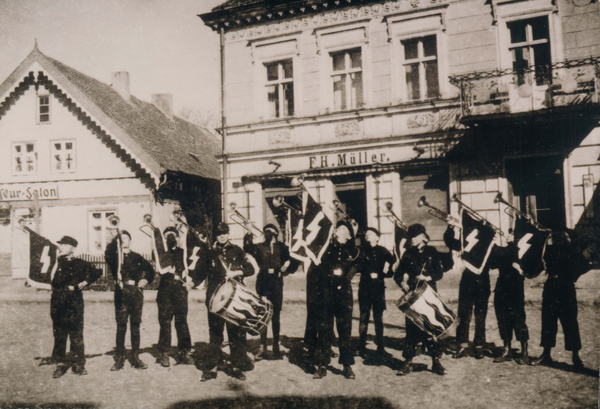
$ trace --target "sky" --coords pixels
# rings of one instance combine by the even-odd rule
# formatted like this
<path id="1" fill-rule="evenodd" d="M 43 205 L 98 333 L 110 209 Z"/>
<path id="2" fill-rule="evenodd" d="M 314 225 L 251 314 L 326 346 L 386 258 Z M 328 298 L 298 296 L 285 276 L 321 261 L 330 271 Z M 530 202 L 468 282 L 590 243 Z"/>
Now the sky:
<path id="1" fill-rule="evenodd" d="M 204 25 L 198 14 L 206 13 L 226 0 L 0 0 L 0 84 L 11 74 L 32 50 L 36 39 L 42 53 L 103 82 L 111 85 L 111 73 L 115 71 L 129 71 L 131 94 L 145 101 L 150 101 L 152 93 L 172 93 L 176 115 L 183 108 L 220 111 L 220 76 L 219 35 Z"/>

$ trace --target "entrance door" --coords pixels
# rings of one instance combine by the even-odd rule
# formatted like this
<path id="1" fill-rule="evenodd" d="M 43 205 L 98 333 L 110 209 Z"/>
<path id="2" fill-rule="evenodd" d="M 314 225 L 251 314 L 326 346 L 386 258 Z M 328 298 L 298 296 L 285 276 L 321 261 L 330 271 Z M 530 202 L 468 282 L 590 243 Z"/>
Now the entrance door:
<path id="1" fill-rule="evenodd" d="M 510 159 L 506 161 L 506 170 L 507 178 L 513 189 L 514 195 L 519 198 L 519 204 L 520 210 L 530 215 L 542 225 L 553 230 L 565 225 L 566 216 L 565 211 L 563 167 L 563 158 L 557 154 L 550 156 L 544 156 Z"/>
<path id="2" fill-rule="evenodd" d="M 340 202 L 340 209 L 346 213 L 350 218 L 355 220 L 359 226 L 359 231 L 364 231 L 367 227 L 367 206 L 365 184 L 365 175 L 350 175 L 343 177 L 336 177 L 331 179 L 335 185 L 335 190 L 337 198 Z M 340 216 L 336 212 L 336 218 L 335 223 L 340 220 Z"/>

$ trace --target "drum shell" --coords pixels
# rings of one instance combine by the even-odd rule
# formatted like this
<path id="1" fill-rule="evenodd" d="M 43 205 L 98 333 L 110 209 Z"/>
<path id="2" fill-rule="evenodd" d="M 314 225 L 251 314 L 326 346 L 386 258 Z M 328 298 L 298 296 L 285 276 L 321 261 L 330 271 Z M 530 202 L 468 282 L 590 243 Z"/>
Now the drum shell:
<path id="1" fill-rule="evenodd" d="M 234 280 L 225 280 L 215 291 L 211 299 L 209 306 L 209 311 L 230 323 L 244 329 L 251 335 L 258 335 L 267 329 L 269 323 L 273 313 L 273 307 L 271 302 L 264 300 L 254 292 L 244 285 Z M 217 306 L 217 302 L 220 298 L 225 296 L 228 298 L 224 304 Z"/>
<path id="2" fill-rule="evenodd" d="M 414 291 L 407 294 L 400 299 L 397 304 L 398 308 L 416 325 L 423 331 L 430 335 L 435 340 L 440 340 L 448 336 L 452 330 L 454 330 L 458 324 L 459 320 L 454 312 L 446 306 L 437 293 L 425 282 L 420 281 Z"/>

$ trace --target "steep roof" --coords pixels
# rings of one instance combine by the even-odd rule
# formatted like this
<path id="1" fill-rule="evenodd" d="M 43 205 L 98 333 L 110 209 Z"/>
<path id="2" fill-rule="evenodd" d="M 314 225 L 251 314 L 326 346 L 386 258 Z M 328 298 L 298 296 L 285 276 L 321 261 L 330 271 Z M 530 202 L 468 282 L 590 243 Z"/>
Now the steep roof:
<path id="1" fill-rule="evenodd" d="M 114 139 L 115 149 L 123 148 L 128 153 L 119 157 L 142 163 L 135 163 L 153 177 L 156 186 L 161 175 L 168 171 L 211 179 L 220 179 L 220 169 L 215 156 L 220 154 L 220 142 L 205 129 L 176 116 L 170 119 L 152 104 L 131 96 L 128 102 L 112 87 L 43 54 L 36 46 L 30 54 L 23 62 L 0 86 L 0 97 L 14 89 L 19 81 L 28 78 L 31 65 L 36 62 L 56 81 L 54 85 L 73 99 L 63 96 L 63 104 L 74 103 L 72 99 L 76 100 L 78 107 L 95 119 L 110 138 Z M 13 90 L 0 105 L 0 119 L 12 103 L 11 99 L 17 95 Z"/>

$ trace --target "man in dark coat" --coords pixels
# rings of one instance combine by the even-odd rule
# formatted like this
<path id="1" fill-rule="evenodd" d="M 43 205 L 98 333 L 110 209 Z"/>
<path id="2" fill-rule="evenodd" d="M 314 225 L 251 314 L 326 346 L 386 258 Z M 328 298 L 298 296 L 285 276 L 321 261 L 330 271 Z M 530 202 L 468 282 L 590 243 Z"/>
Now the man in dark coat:
<path id="1" fill-rule="evenodd" d="M 51 316 L 53 324 L 54 346 L 51 358 L 44 360 L 41 364 L 58 364 L 53 376 L 57 379 L 63 375 L 72 367 L 72 372 L 78 375 L 86 375 L 85 365 L 86 361 L 83 333 L 84 325 L 84 303 L 82 291 L 84 287 L 91 284 L 101 277 L 102 271 L 93 267 L 89 262 L 73 257 L 73 253 L 78 244 L 77 240 L 69 236 L 65 236 L 58 241 L 60 254 L 56 271 L 52 279 Z M 70 349 L 72 358 L 68 363 L 66 357 L 66 348 L 67 338 L 70 338 Z"/>
<path id="2" fill-rule="evenodd" d="M 105 259 L 108 266 L 116 283 L 114 294 L 115 314 L 117 326 L 116 339 L 116 352 L 114 358 L 115 362 L 110 371 L 117 371 L 123 368 L 125 359 L 125 340 L 128 318 L 130 323 L 132 352 L 130 361 L 133 368 L 146 369 L 147 365 L 139 359 L 140 339 L 140 325 L 142 321 L 142 311 L 144 299 L 143 288 L 154 280 L 155 273 L 150 263 L 139 254 L 130 250 L 131 238 L 130 233 L 124 230 L 110 242 L 105 251 Z"/>
<path id="3" fill-rule="evenodd" d="M 504 344 L 503 354 L 492 362 L 499 363 L 512 360 L 511 343 L 514 331 L 516 339 L 521 343 L 521 355 L 515 359 L 518 364 L 529 364 L 528 349 L 528 343 L 529 335 L 526 320 L 525 306 L 524 279 L 521 268 L 517 262 L 519 249 L 514 242 L 514 237 L 511 232 L 507 239 L 508 243 L 506 247 L 493 246 L 488 263 L 490 269 L 499 269 L 499 274 L 495 288 L 494 305 L 500 336 Z"/>
<path id="4" fill-rule="evenodd" d="M 453 358 L 457 359 L 465 357 L 469 355 L 469 330 L 473 313 L 475 317 L 475 333 L 473 343 L 475 347 L 474 356 L 477 360 L 484 358 L 483 348 L 486 341 L 485 324 L 488 308 L 488 302 L 491 292 L 489 272 L 489 268 L 486 264 L 481 274 L 476 274 L 465 268 L 462 274 L 459 286 L 458 311 L 458 317 L 460 321 L 456 331 L 456 339 L 459 347 Z M 444 239 L 445 243 L 449 249 L 460 252 L 462 250 L 460 240 L 454 238 L 454 231 L 453 227 L 449 226 L 444 235 Z"/>
<path id="5" fill-rule="evenodd" d="M 182 364 L 193 365 L 194 361 L 191 355 L 192 344 L 187 320 L 188 308 L 188 291 L 198 284 L 197 277 L 189 277 L 183 249 L 178 247 L 178 230 L 174 227 L 167 227 L 164 231 L 167 249 L 161 264 L 172 266 L 172 272 L 165 272 L 161 276 L 157 294 L 158 316 L 160 328 L 158 346 L 159 356 L 156 362 L 165 368 L 170 366 L 168 351 L 171 346 L 171 324 L 174 318 L 178 342 L 178 362 Z"/>
<path id="6" fill-rule="evenodd" d="M 256 286 L 256 292 L 262 297 L 266 297 L 273 305 L 272 327 L 273 337 L 273 353 L 276 359 L 280 357 L 279 341 L 280 329 L 280 314 L 283 302 L 283 278 L 290 264 L 289 250 L 287 246 L 277 240 L 279 231 L 275 225 L 271 224 L 266 224 L 263 230 L 265 239 L 263 243 L 253 244 L 252 240 L 253 235 L 249 233 L 244 238 L 244 251 L 254 257 L 260 269 L 257 277 Z M 256 356 L 256 360 L 260 360 L 267 356 L 267 329 L 260 334 L 261 340 L 262 348 Z"/>
<path id="7" fill-rule="evenodd" d="M 563 329 L 565 342 L 565 349 L 572 352 L 572 361 L 574 366 L 578 368 L 584 367 L 578 352 L 582 348 L 577 317 L 578 311 L 575 284 L 579 277 L 589 271 L 591 265 L 573 244 L 570 232 L 565 228 L 552 234 L 552 245 L 547 248 L 544 258 L 548 277 L 544 287 L 542 298 L 542 328 L 541 345 L 544 349 L 542 354 L 537 360 L 533 361 L 533 365 L 547 365 L 552 364 L 551 349 L 556 346 L 556 335 L 558 331 L 558 321 L 560 320 Z"/>
<path id="8" fill-rule="evenodd" d="M 229 226 L 223 222 L 217 226 L 216 233 L 217 240 L 213 245 L 210 257 L 210 265 L 206 276 L 201 277 L 199 281 L 207 280 L 206 301 L 208 316 L 210 342 L 213 352 L 212 368 L 204 371 L 201 378 L 203 382 L 216 378 L 218 368 L 224 369 L 223 355 L 221 347 L 224 340 L 223 331 L 227 329 L 229 342 L 231 367 L 230 372 L 231 376 L 240 380 L 247 379 L 241 369 L 248 368 L 252 365 L 247 354 L 246 331 L 238 326 L 225 321 L 220 317 L 210 311 L 210 302 L 217 289 L 228 279 L 233 279 L 243 284 L 243 278 L 255 274 L 255 261 L 238 246 L 229 241 Z"/>
<path id="9" fill-rule="evenodd" d="M 354 363 L 354 352 L 351 347 L 353 296 L 352 292 L 351 281 L 356 272 L 356 266 L 360 252 L 354 242 L 354 228 L 341 220 L 337 224 L 335 234 L 321 260 L 321 272 L 325 275 L 324 285 L 328 287 L 329 297 L 329 304 L 326 308 L 325 320 L 321 324 L 322 328 L 331 322 L 326 317 L 328 313 L 334 317 L 339 338 L 338 342 L 340 351 L 339 362 L 343 367 L 342 375 L 348 379 L 356 379 L 351 367 Z M 321 348 L 318 357 L 318 368 L 314 378 L 320 379 L 327 374 L 326 366 L 329 362 L 330 356 L 328 352 L 331 348 L 329 330 L 325 329 L 319 332 L 319 336 L 323 338 L 319 343 Z"/>
<path id="10" fill-rule="evenodd" d="M 429 239 L 424 226 L 420 224 L 414 224 L 408 227 L 408 236 L 409 246 L 404 253 L 394 277 L 397 284 L 407 293 L 414 291 L 420 281 L 425 281 L 435 292 L 437 289 L 436 282 L 442 278 L 444 269 L 440 256 L 435 248 L 428 245 Z M 421 341 L 426 348 L 428 353 L 432 358 L 432 372 L 441 375 L 447 374 L 440 361 L 442 354 L 441 346 L 406 316 L 406 335 L 403 356 L 406 360 L 402 368 L 398 371 L 397 376 L 403 376 L 413 371 L 412 360 L 416 353 L 416 345 Z"/>
<path id="11" fill-rule="evenodd" d="M 362 249 L 363 253 L 360 265 L 361 277 L 358 291 L 360 314 L 359 332 L 360 336 L 359 347 L 356 354 L 366 358 L 366 340 L 371 309 L 373 310 L 373 314 L 375 327 L 377 350 L 379 354 L 384 355 L 385 351 L 383 341 L 383 313 L 386 308 L 385 289 L 385 284 L 384 279 L 394 276 L 391 268 L 395 258 L 388 250 L 378 244 L 380 238 L 380 234 L 378 230 L 374 228 L 368 228 L 365 234 L 366 242 Z"/>

